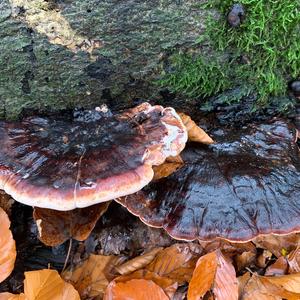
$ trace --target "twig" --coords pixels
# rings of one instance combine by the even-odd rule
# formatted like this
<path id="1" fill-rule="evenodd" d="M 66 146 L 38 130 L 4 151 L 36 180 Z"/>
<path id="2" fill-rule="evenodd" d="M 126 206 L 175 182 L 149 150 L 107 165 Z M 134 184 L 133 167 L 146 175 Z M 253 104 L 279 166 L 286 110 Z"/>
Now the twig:
<path id="1" fill-rule="evenodd" d="M 70 238 L 69 241 L 69 246 L 68 251 L 64 264 L 63 268 L 61 272 L 62 274 L 66 268 L 67 265 L 69 260 L 70 254 L 72 247 L 72 238 Z"/>

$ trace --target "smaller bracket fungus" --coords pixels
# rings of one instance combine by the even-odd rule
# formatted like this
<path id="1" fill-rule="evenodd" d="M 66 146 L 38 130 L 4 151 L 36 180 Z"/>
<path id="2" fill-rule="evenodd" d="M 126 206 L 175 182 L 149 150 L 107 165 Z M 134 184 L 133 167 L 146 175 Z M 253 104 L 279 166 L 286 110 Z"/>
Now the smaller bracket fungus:
<path id="1" fill-rule="evenodd" d="M 174 238 L 184 240 L 211 240 L 219 238 L 237 242 L 244 242 L 264 234 L 286 234 L 300 231 L 300 153 L 296 143 L 296 129 L 290 124 L 283 120 L 276 120 L 270 123 L 260 124 L 253 124 L 235 131 L 231 129 L 217 130 L 213 136 L 217 143 L 206 146 L 194 143 L 189 144 L 180 155 L 184 161 L 184 165 L 170 176 L 152 182 L 142 190 L 134 194 L 116 200 L 148 225 L 156 227 L 162 227 Z"/>
<path id="2" fill-rule="evenodd" d="M 0 188 L 13 197 L 17 201 L 34 206 L 59 210 L 70 210 L 85 207 L 139 191 L 143 187 L 150 182 L 153 176 L 152 166 L 161 164 L 169 156 L 176 156 L 182 151 L 187 140 L 187 131 L 180 118 L 173 108 L 165 108 L 144 103 L 136 107 L 115 115 L 95 111 L 92 117 L 88 114 L 79 114 L 76 119 L 31 117 L 19 122 L 0 122 L 0 137 L 1 141 L 0 158 Z"/>

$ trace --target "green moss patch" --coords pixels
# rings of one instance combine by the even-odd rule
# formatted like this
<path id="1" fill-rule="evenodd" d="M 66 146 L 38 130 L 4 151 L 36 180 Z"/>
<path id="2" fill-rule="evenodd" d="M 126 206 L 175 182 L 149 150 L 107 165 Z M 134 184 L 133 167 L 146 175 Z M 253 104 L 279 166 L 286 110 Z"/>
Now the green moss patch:
<path id="1" fill-rule="evenodd" d="M 208 19 L 205 33 L 198 38 L 196 50 L 198 54 L 192 54 L 180 53 L 173 56 L 172 61 L 172 71 L 167 73 L 160 82 L 161 84 L 190 97 L 207 97 L 238 86 L 246 87 L 247 93 L 257 93 L 257 103 L 261 107 L 267 107 L 274 97 L 281 97 L 287 95 L 287 81 L 300 77 L 300 4 L 299 0 L 242 0 L 238 2 L 243 5 L 245 12 L 245 18 L 238 27 L 231 27 L 227 21 L 227 16 L 235 2 L 231 0 L 212 0 L 205 4 L 206 9 L 215 9 L 221 14 L 219 18 L 212 17 Z M 281 109 L 288 106 L 284 104 Z M 286 97 L 287 102 L 291 101 Z"/>

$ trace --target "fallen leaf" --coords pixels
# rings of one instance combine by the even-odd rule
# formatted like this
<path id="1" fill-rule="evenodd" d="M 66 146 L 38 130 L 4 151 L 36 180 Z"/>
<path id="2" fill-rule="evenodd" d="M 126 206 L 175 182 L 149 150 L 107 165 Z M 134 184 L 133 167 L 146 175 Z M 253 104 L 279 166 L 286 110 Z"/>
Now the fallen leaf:
<path id="1" fill-rule="evenodd" d="M 106 211 L 110 202 L 105 202 L 85 208 L 80 208 L 69 211 L 60 211 L 36 207 L 34 210 L 33 215 L 38 227 L 39 233 L 39 239 L 48 246 L 56 246 L 61 244 L 71 238 L 81 241 L 86 240 L 98 220 Z"/>
<path id="2" fill-rule="evenodd" d="M 158 180 L 162 178 L 167 177 L 179 169 L 183 166 L 183 163 L 173 162 L 166 162 L 162 164 L 157 166 L 155 166 L 153 167 L 154 175 L 153 180 Z"/>
<path id="3" fill-rule="evenodd" d="M 300 273 L 296 273 L 298 274 L 292 274 L 281 276 L 265 277 L 267 276 L 262 277 L 261 276 L 262 280 L 266 280 L 275 285 L 279 287 L 281 287 L 290 292 L 295 293 L 299 293 L 299 298 L 297 299 L 300 299 Z"/>
<path id="4" fill-rule="evenodd" d="M 16 256 L 16 249 L 15 242 L 13 238 L 12 234 L 9 228 L 10 226 L 10 221 L 5 211 L 1 208 L 0 209 L 0 264 L 0 282 L 4 281 L 11 273 L 14 267 Z"/>
<path id="5" fill-rule="evenodd" d="M 288 268 L 289 273 L 299 273 L 300 271 L 300 249 L 299 245 L 296 249 L 289 253 L 289 255 L 287 257 L 287 261 L 289 268 Z"/>
<path id="6" fill-rule="evenodd" d="M 300 242 L 300 234 L 296 233 L 291 233 L 293 234 L 279 236 L 277 235 L 267 235 L 259 236 L 253 240 L 253 242 L 256 246 L 256 247 L 268 250 L 273 253 L 276 257 L 279 257 L 285 255 L 291 251 L 295 249 Z"/>
<path id="7" fill-rule="evenodd" d="M 257 258 L 257 263 L 256 261 L 257 266 L 261 268 L 265 268 L 266 266 L 269 262 L 271 260 L 272 254 L 269 250 L 264 250 L 262 254 L 260 254 Z"/>
<path id="8" fill-rule="evenodd" d="M 151 263 L 159 251 L 160 251 L 164 248 L 159 247 L 161 248 L 156 248 L 144 254 L 134 258 L 115 268 L 118 273 L 122 275 L 126 275 L 131 273 L 139 269 L 141 269 Z"/>
<path id="9" fill-rule="evenodd" d="M 175 156 L 170 156 L 166 158 L 165 162 L 172 163 L 179 163 L 183 164 L 184 162 L 181 156 L 179 155 Z"/>
<path id="10" fill-rule="evenodd" d="M 243 293 L 241 299 L 244 300 L 279 300 L 283 299 L 294 300 L 300 300 L 300 284 L 300 274 L 291 274 L 293 275 L 275 276 L 271 277 L 263 276 L 253 275 L 246 285 Z"/>
<path id="11" fill-rule="evenodd" d="M 114 279 L 115 282 L 127 282 L 133 279 L 141 279 L 150 280 L 152 281 L 163 289 L 170 299 L 173 299 L 173 297 L 177 289 L 178 285 L 174 280 L 166 277 L 163 277 L 153 272 L 149 271 L 145 269 L 141 269 L 143 270 L 138 270 L 128 275 L 126 275 L 120 276 Z"/>
<path id="12" fill-rule="evenodd" d="M 239 271 L 249 266 L 255 262 L 256 256 L 256 251 L 246 251 L 241 254 L 237 255 L 234 259 L 235 263 L 237 267 L 238 272 Z"/>
<path id="13" fill-rule="evenodd" d="M 179 115 L 186 128 L 188 132 L 188 137 L 189 141 L 192 141 L 201 143 L 206 144 L 210 144 L 214 143 L 213 139 L 191 119 L 190 116 L 187 115 L 183 113 L 179 113 Z"/>
<path id="14" fill-rule="evenodd" d="M 65 282 L 59 275 L 57 271 L 48 269 L 33 271 L 29 272 L 25 272 L 24 288 L 24 292 L 27 300 L 81 300 L 78 293 L 71 284 Z"/>
<path id="15" fill-rule="evenodd" d="M 125 282 L 111 282 L 108 287 L 106 291 L 104 296 L 104 300 L 125 300 L 129 299 L 144 300 L 167 300 L 169 299 L 162 289 L 160 287 L 150 280 L 140 279 L 135 279 Z"/>
<path id="16" fill-rule="evenodd" d="M 185 282 L 189 282 L 192 276 L 197 261 L 199 257 L 202 252 L 202 247 L 194 243 L 184 243 L 180 244 L 175 244 L 169 247 L 162 250 L 157 254 L 155 258 L 146 268 L 146 269 L 159 275 L 163 277 L 166 277 L 171 279 L 178 283 L 179 285 Z"/>
<path id="17" fill-rule="evenodd" d="M 240 295 L 239 299 L 244 300 L 281 300 L 281 297 L 272 295 L 271 293 L 265 285 L 261 282 L 257 276 L 252 276 L 247 282 L 242 293 Z"/>
<path id="18" fill-rule="evenodd" d="M 251 276 L 250 272 L 246 272 L 246 273 L 241 276 L 240 276 L 236 279 L 238 279 L 238 294 L 241 295 L 242 295 L 243 292 L 245 287 L 249 280 L 250 280 Z"/>
<path id="19" fill-rule="evenodd" d="M 197 265 L 194 271 L 193 276 L 190 282 L 187 296 L 188 300 L 196 300 L 200 299 L 205 296 L 206 293 L 211 290 L 214 295 L 216 300 L 234 300 L 238 299 L 238 282 L 233 265 L 224 257 L 220 250 L 216 250 L 216 251 L 205 255 L 199 258 Z"/>
<path id="20" fill-rule="evenodd" d="M 26 298 L 24 294 L 22 293 L 18 295 L 19 294 L 4 293 L 0 293 L 0 300 L 26 300 Z"/>
<path id="21" fill-rule="evenodd" d="M 73 270 L 67 270 L 63 272 L 62 277 L 73 285 L 79 293 L 82 299 L 86 299 L 91 298 L 98 296 L 102 296 L 111 279 L 111 272 L 114 267 L 119 263 L 119 258 L 116 256 L 111 256 L 93 255 L 92 255 L 80 265 Z"/>
<path id="22" fill-rule="evenodd" d="M 278 258 L 275 263 L 267 267 L 266 271 L 264 275 L 267 276 L 274 276 L 283 275 L 287 274 L 288 270 L 288 264 L 287 259 L 283 256 L 282 256 Z"/>

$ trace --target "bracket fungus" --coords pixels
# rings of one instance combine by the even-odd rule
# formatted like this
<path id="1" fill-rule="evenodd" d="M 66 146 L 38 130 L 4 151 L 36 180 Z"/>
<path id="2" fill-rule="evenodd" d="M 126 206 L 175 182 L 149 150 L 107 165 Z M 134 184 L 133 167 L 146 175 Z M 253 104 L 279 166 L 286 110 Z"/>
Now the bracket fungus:
<path id="1" fill-rule="evenodd" d="M 194 143 L 189 144 L 180 155 L 185 164 L 171 176 L 154 181 L 137 193 L 116 200 L 148 225 L 156 227 L 163 227 L 173 238 L 185 240 L 212 240 L 216 238 L 222 238 L 230 241 L 243 242 L 264 234 L 286 234 L 300 231 L 300 156 L 299 149 L 295 141 L 296 130 L 292 125 L 283 120 L 278 119 L 264 124 L 254 124 L 235 130 L 230 129 L 222 130 L 217 130 L 212 134 L 217 143 L 207 146 Z"/>
<path id="2" fill-rule="evenodd" d="M 0 158 L 0 188 L 12 196 L 15 200 L 28 205 L 59 210 L 70 210 L 85 207 L 136 192 L 150 182 L 153 176 L 152 166 L 161 164 L 169 156 L 175 156 L 182 151 L 187 140 L 187 131 L 180 118 L 173 108 L 165 108 L 144 103 L 136 107 L 115 115 L 95 111 L 93 117 L 87 115 L 70 120 L 63 118 L 52 118 L 30 117 L 20 122 L 0 122 L 0 137 L 1 141 Z"/>

